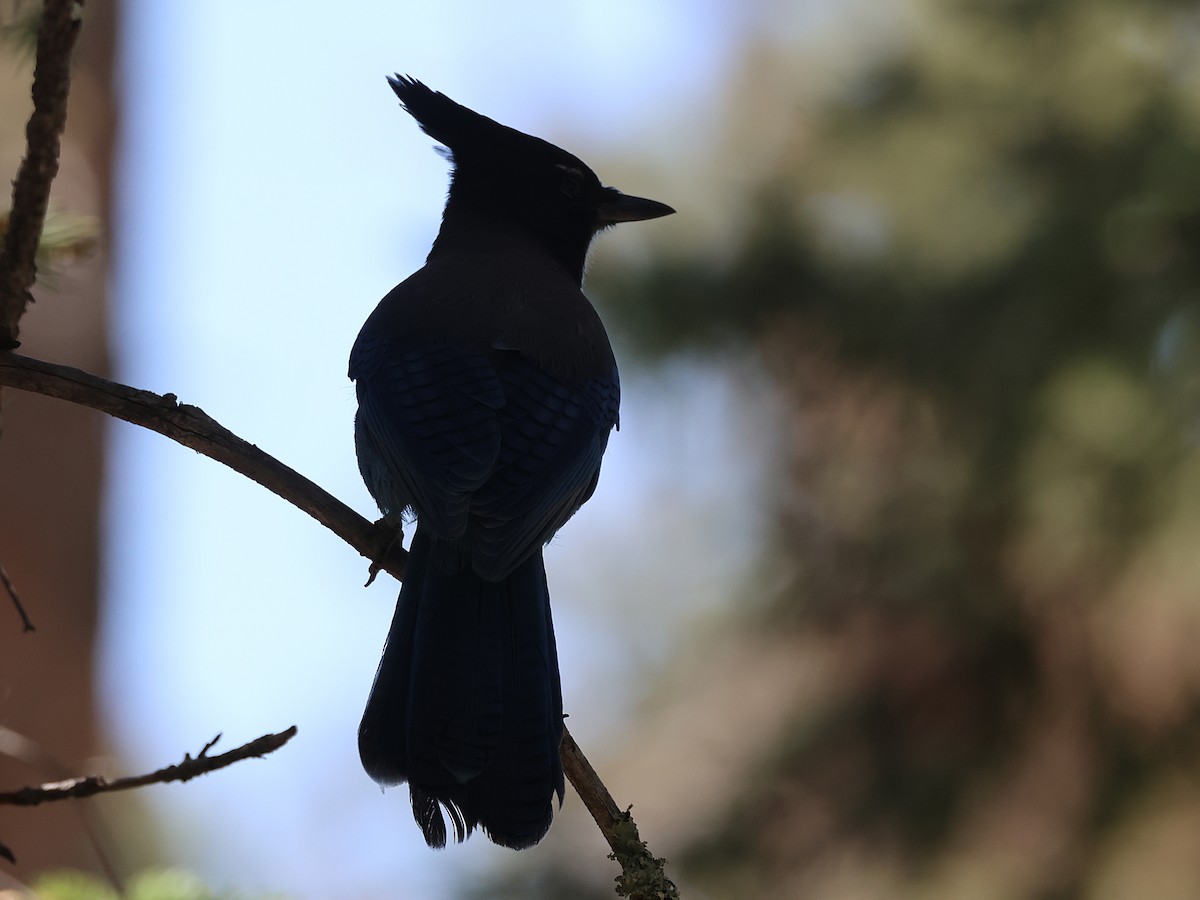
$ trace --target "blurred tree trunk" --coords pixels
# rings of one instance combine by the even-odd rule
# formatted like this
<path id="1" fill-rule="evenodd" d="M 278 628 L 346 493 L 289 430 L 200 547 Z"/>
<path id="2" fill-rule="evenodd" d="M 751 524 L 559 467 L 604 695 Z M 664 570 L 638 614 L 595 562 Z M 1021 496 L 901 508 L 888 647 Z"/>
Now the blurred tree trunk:
<path id="1" fill-rule="evenodd" d="M 0 560 L 10 575 L 38 631 L 25 635 L 7 596 L 0 596 L 0 724 L 34 742 L 39 753 L 0 754 L 0 786 L 12 788 L 94 771 L 102 744 L 95 703 L 95 647 L 98 616 L 105 431 L 104 416 L 30 393 L 4 391 L 0 423 Z M 72 89 L 59 175 L 51 196 L 50 211 L 97 216 L 106 235 L 111 217 L 111 171 L 116 103 L 113 90 L 116 14 L 113 2 L 88 3 L 73 65 Z M 41 271 L 33 291 L 36 301 L 22 321 L 22 353 L 72 364 L 100 374 L 108 373 L 107 318 L 108 251 L 104 237 L 97 252 L 85 261 Z M 0 807 L 0 839 L 18 856 L 14 874 L 24 883 L 46 868 L 70 867 L 97 871 L 101 864 L 84 825 L 90 811 L 79 804 L 59 803 L 33 808 Z M 31 108 L 32 57 L 19 59 L 20 50 L 8 45 L 2 53 L 8 75 L 0 89 L 0 163 L 8 185 L 24 152 L 24 126 Z"/>

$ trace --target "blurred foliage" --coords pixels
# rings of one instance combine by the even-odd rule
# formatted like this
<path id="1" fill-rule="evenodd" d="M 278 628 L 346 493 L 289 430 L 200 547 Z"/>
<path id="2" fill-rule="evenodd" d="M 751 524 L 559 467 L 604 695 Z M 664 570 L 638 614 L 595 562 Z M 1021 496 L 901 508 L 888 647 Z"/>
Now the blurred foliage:
<path id="1" fill-rule="evenodd" d="M 195 875 L 185 871 L 174 869 L 144 871 L 132 877 L 123 891 L 119 893 L 103 879 L 91 874 L 69 871 L 50 873 L 39 878 L 34 889 L 41 900 L 249 900 L 250 894 L 212 891 L 205 887 Z M 266 900 L 268 895 L 258 895 Z"/>
<path id="2" fill-rule="evenodd" d="M 36 52 L 38 30 L 40 25 L 42 4 L 33 0 L 9 0 L 0 9 L 0 44 L 23 62 L 32 62 Z"/>
<path id="3" fill-rule="evenodd" d="M 47 211 L 35 258 L 42 284 L 53 286 L 66 268 L 75 263 L 91 258 L 96 252 L 101 238 L 102 230 L 100 221 L 94 216 L 58 211 Z M 10 210 L 0 211 L 0 242 L 7 231 Z"/>
<path id="4" fill-rule="evenodd" d="M 56 211 L 47 211 L 36 254 L 36 262 L 43 274 L 54 275 L 65 266 L 89 258 L 95 254 L 102 231 L 100 221 L 94 216 Z M 7 232 L 10 211 L 0 212 L 0 238 Z"/>
<path id="5" fill-rule="evenodd" d="M 735 102 L 742 127 L 756 113 L 780 141 L 724 242 L 597 284 L 609 316 L 647 353 L 735 346 L 759 360 L 781 398 L 772 558 L 789 574 L 751 627 L 825 641 L 841 662 L 805 697 L 781 711 L 783 741 L 763 749 L 737 796 L 680 861 L 693 887 L 712 897 L 1119 898 L 1200 896 L 1200 510 L 1200 19 L 1195 4 L 1164 0 L 909 0 L 902 33 L 814 91 L 797 83 L 790 103 L 759 102 L 752 78 Z M 777 97 L 796 68 L 779 40 L 746 53 L 766 97 Z"/>

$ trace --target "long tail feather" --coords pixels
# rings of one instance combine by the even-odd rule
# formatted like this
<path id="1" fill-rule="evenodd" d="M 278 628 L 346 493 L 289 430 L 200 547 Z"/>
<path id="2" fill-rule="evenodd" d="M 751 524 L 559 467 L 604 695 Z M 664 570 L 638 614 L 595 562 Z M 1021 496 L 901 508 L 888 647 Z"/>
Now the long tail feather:
<path id="1" fill-rule="evenodd" d="M 414 815 L 430 847 L 444 847 L 448 835 L 442 808 L 449 814 L 456 841 L 462 841 L 478 825 L 497 843 L 518 849 L 536 844 L 551 826 L 555 793 L 561 806 L 565 786 L 558 751 L 562 733 L 561 689 L 545 573 L 540 551 L 501 581 L 486 581 L 470 570 L 446 571 L 436 558 L 439 545 L 418 529 L 412 544 L 407 573 L 385 649 L 359 731 L 360 756 L 367 773 L 382 784 L 409 783 Z"/>

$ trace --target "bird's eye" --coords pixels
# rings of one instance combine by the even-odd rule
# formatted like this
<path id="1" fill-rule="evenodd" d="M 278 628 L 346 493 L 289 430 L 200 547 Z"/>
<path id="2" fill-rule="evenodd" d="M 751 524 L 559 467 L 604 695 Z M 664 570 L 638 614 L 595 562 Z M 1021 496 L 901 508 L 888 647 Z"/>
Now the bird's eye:
<path id="1" fill-rule="evenodd" d="M 573 170 L 567 169 L 563 171 L 560 183 L 560 189 L 564 196 L 573 199 L 579 197 L 583 189 L 583 180 L 581 174 Z"/>

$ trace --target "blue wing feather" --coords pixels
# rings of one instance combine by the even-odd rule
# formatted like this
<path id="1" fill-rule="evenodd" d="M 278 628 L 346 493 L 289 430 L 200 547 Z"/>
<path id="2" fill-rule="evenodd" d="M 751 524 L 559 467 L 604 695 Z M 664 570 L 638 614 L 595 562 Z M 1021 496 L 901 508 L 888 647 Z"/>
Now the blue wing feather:
<path id="1" fill-rule="evenodd" d="M 459 537 L 467 530 L 471 495 L 488 479 L 501 445 L 495 412 L 505 403 L 500 384 L 485 355 L 450 347 L 398 351 L 381 346 L 363 354 L 375 364 L 355 372 L 360 412 L 356 421 L 356 441 L 366 444 L 375 453 L 359 454 L 363 476 L 385 515 L 399 516 L 410 506 L 437 536 L 448 539 Z"/>
<path id="2" fill-rule="evenodd" d="M 352 367 L 360 399 L 355 438 L 371 452 L 359 453 L 363 476 L 384 513 L 396 516 L 411 507 L 421 524 L 440 540 L 454 541 L 480 575 L 493 581 L 504 577 L 551 538 L 593 492 L 609 434 L 617 419 L 619 388 L 615 367 L 607 378 L 588 379 L 576 387 L 564 384 L 515 351 L 476 352 L 448 346 L 401 350 L 388 346 L 357 348 Z"/>

